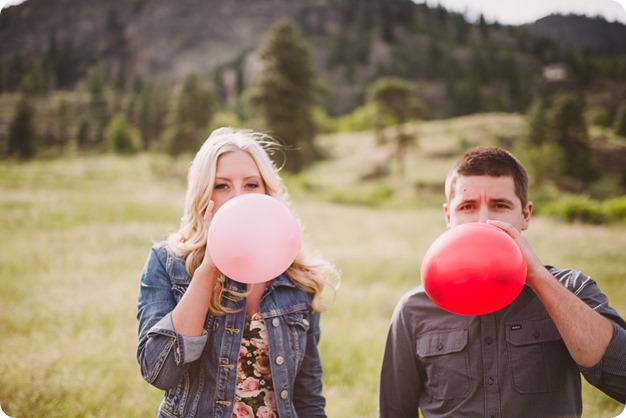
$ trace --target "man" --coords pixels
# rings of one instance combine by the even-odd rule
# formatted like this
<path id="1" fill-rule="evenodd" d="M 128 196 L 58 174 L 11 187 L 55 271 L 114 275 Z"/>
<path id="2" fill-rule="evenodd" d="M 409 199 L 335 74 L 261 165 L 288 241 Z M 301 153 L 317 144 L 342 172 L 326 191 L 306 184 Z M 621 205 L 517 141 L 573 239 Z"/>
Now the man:
<path id="1" fill-rule="evenodd" d="M 527 266 L 526 283 L 519 296 L 508 306 L 493 313 L 477 316 L 455 315 L 436 306 L 420 287 L 404 295 L 398 303 L 391 322 L 382 364 L 378 416 L 382 418 L 418 417 L 418 407 L 424 417 L 496 417 L 500 418 L 581 417 L 582 411 L 580 372 L 593 385 L 620 402 L 626 402 L 626 322 L 612 309 L 594 281 L 578 271 L 543 265 L 520 231 L 527 230 L 534 206 L 527 199 L 528 179 L 525 169 L 513 155 L 498 147 L 481 147 L 468 151 L 449 172 L 445 185 L 446 201 L 443 207 L 448 229 L 469 222 L 486 222 L 501 228 L 513 238 L 525 255 Z"/>

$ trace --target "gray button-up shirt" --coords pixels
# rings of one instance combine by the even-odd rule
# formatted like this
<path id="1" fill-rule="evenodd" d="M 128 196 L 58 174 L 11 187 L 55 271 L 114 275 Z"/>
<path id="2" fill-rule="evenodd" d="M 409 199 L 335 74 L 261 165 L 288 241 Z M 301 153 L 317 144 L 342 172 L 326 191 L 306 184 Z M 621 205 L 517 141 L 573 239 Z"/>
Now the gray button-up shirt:
<path id="1" fill-rule="evenodd" d="M 614 335 L 605 355 L 597 365 L 587 369 L 577 366 L 571 357 L 555 325 L 534 293 L 527 285 L 510 305 L 494 313 L 478 316 L 463 316 L 450 313 L 436 306 L 427 296 L 421 287 L 407 293 L 398 303 L 391 322 L 383 359 L 380 384 L 379 418 L 394 418 L 417 417 L 419 407 L 424 417 L 496 417 L 501 418 L 580 417 L 582 413 L 581 383 L 580 372 L 592 384 L 620 402 L 626 402 L 626 322 L 608 304 L 608 300 L 592 279 L 575 270 L 562 270 L 547 266 L 554 276 L 588 305 L 610 320 L 614 325 Z"/>

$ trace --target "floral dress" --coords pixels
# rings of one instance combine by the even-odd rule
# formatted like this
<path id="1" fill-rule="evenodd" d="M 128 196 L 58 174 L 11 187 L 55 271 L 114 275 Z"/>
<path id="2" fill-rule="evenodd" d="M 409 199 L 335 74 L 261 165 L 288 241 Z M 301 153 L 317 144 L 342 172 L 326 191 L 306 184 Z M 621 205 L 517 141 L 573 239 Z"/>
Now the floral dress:
<path id="1" fill-rule="evenodd" d="M 237 367 L 237 383 L 233 418 L 278 418 L 278 415 L 271 374 L 268 341 L 266 328 L 260 314 L 256 313 L 246 319 Z"/>

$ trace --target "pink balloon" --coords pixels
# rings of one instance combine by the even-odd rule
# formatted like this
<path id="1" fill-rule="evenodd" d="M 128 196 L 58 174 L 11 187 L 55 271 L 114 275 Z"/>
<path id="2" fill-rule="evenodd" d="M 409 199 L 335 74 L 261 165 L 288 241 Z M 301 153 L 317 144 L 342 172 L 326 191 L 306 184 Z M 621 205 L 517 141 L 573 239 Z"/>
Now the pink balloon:
<path id="1" fill-rule="evenodd" d="M 215 214 L 211 222 L 208 233 L 208 242 L 209 252 L 215 265 L 223 274 L 232 279 L 244 283 L 260 283 L 268 281 L 285 272 L 295 259 L 300 249 L 300 229 L 297 221 L 289 209 L 279 200 L 268 195 L 253 193 L 238 196 L 224 203 Z"/>
<path id="2" fill-rule="evenodd" d="M 421 267 L 421 279 L 426 293 L 435 304 L 450 312 L 463 315 L 479 315 L 494 312 L 510 304 L 520 294 L 526 279 L 527 268 L 524 255 L 513 239 L 506 232 L 495 226 L 483 223 L 467 223 L 449 229 L 433 242 L 424 256 Z"/>

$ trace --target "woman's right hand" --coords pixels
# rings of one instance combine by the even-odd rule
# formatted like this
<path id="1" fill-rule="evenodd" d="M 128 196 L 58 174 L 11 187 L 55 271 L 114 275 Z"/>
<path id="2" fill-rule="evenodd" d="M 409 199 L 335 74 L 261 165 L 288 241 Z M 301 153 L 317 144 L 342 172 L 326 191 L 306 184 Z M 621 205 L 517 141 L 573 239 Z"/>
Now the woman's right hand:
<path id="1" fill-rule="evenodd" d="M 201 263 L 195 271 L 192 278 L 191 283 L 172 313 L 172 319 L 175 331 L 181 335 L 191 337 L 201 336 L 204 330 L 204 323 L 209 307 L 215 283 L 220 274 L 218 269 L 213 262 L 210 256 L 207 245 L 205 251 L 204 257 Z M 210 201 L 204 217 L 208 237 L 208 228 L 213 216 L 212 212 L 214 205 L 213 201 Z"/>
<path id="2" fill-rule="evenodd" d="M 209 229 L 213 216 L 213 209 L 215 205 L 213 201 L 214 200 L 210 200 L 207 208 L 204 215 L 204 220 L 207 233 L 206 232 L 207 238 L 205 249 L 205 252 L 201 263 L 197 269 L 203 272 L 205 271 L 212 276 L 216 276 L 220 274 L 219 270 L 214 263 L 212 259 L 209 251 L 208 240 L 208 233 Z"/>

